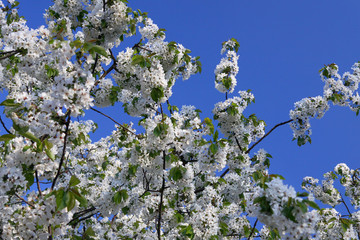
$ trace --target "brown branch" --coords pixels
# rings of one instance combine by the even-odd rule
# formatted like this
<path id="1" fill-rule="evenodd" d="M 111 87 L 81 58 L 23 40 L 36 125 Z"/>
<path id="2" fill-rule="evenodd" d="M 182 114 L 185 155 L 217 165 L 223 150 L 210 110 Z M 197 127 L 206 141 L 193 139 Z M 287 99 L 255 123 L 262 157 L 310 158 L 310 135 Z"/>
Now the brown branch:
<path id="1" fill-rule="evenodd" d="M 147 51 L 151 53 L 152 53 L 152 50 L 145 48 L 139 45 L 139 43 L 136 43 L 132 48 L 132 49 L 137 48 Z"/>
<path id="2" fill-rule="evenodd" d="M 243 152 L 243 150 L 236 136 L 235 135 L 235 139 L 238 146 L 241 152 Z"/>
<path id="3" fill-rule="evenodd" d="M 347 210 L 347 213 L 348 211 L 350 218 L 352 215 L 346 203 L 341 194 L 340 193 L 341 198 L 340 202 L 342 202 L 345 206 Z"/>
<path id="4" fill-rule="evenodd" d="M 159 212 L 158 219 L 157 231 L 158 239 L 161 240 L 161 224 L 162 212 L 163 198 L 165 187 L 165 176 L 163 172 L 162 186 L 160 190 L 160 200 L 158 212 Z M 163 170 L 165 170 L 166 157 L 165 152 L 164 150 L 163 152 Z"/>
<path id="5" fill-rule="evenodd" d="M 121 124 L 111 117 L 105 114 L 98 110 L 91 107 L 90 108 L 90 109 L 98 113 L 99 113 L 104 116 L 108 118 L 121 127 L 128 132 L 134 135 L 134 136 L 138 136 L 136 134 Z"/>
<path id="6" fill-rule="evenodd" d="M 14 193 L 15 196 L 27 204 L 33 208 L 35 208 L 35 206 L 27 201 L 23 198 L 21 197 L 16 193 Z"/>
<path id="7" fill-rule="evenodd" d="M 0 115 L 0 121 L 3 127 L 6 131 L 7 133 L 12 134 L 6 126 L 1 117 Z"/>
<path id="8" fill-rule="evenodd" d="M 18 53 L 20 53 L 20 50 L 12 50 L 14 51 L 5 52 L 1 52 L 0 54 L 3 55 L 5 56 L 0 57 L 0 60 L 2 60 L 10 57 Z"/>
<path id="9" fill-rule="evenodd" d="M 67 224 L 72 226 L 75 227 L 78 222 L 79 224 L 79 222 L 84 220 L 85 216 L 84 218 L 81 218 L 81 217 L 90 212 L 94 211 L 96 208 L 94 207 L 92 207 L 81 211 L 74 214 L 72 220 Z M 95 214 L 91 214 L 90 216 L 92 216 L 97 213 L 93 213 Z"/>
<path id="10" fill-rule="evenodd" d="M 112 70 L 117 70 L 115 71 L 120 72 L 116 69 L 117 63 L 117 61 L 112 52 L 111 49 L 109 49 L 110 55 L 113 60 L 113 64 L 108 68 L 110 69 L 104 70 L 104 73 L 100 76 L 99 80 L 97 80 L 94 85 L 95 86 L 97 86 L 99 84 L 100 80 L 101 79 L 105 78 Z"/>
<path id="11" fill-rule="evenodd" d="M 37 188 L 39 192 L 39 195 L 42 196 L 42 192 L 40 186 L 38 175 L 37 169 L 35 172 L 35 177 L 37 185 Z"/>
<path id="12" fill-rule="evenodd" d="M 54 179 L 51 188 L 51 192 L 54 189 L 56 182 L 60 174 L 62 165 L 64 161 L 65 157 L 66 148 L 68 132 L 71 118 L 71 111 L 68 111 L 67 116 L 68 114 L 67 118 L 65 132 L 64 143 L 63 147 L 62 154 L 59 165 L 57 173 Z"/>
<path id="13" fill-rule="evenodd" d="M 100 55 L 96 54 L 94 65 L 92 71 L 92 73 L 93 75 L 96 69 L 96 67 L 99 57 L 99 56 Z"/>
<path id="14" fill-rule="evenodd" d="M 228 173 L 230 169 L 228 167 L 220 176 L 220 178 L 222 178 Z M 238 146 L 241 152 L 243 152 L 243 150 L 236 136 L 235 135 L 235 139 Z"/>
<path id="15" fill-rule="evenodd" d="M 173 115 L 173 112 L 171 108 L 171 106 L 169 100 L 166 100 L 168 106 L 170 106 L 170 111 L 169 109 L 171 115 L 172 113 Z"/>
<path id="16" fill-rule="evenodd" d="M 291 118 L 290 120 L 280 123 L 276 125 L 267 133 L 255 143 L 245 152 L 247 154 L 258 144 L 265 138 L 274 130 L 278 127 L 284 125 L 293 121 Z"/>
<path id="17" fill-rule="evenodd" d="M 248 239 L 250 240 L 252 235 L 253 235 L 253 234 L 255 230 L 256 225 L 257 225 L 258 220 L 257 218 L 252 229 L 249 235 Z"/>

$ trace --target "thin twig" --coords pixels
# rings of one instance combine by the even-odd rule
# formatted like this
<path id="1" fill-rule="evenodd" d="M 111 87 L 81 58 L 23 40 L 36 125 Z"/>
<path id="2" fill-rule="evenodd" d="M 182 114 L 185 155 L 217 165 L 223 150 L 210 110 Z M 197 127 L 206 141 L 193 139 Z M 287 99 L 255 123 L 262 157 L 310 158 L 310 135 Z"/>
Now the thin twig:
<path id="1" fill-rule="evenodd" d="M 98 110 L 91 107 L 90 108 L 90 109 L 98 113 L 99 113 L 104 116 L 108 118 L 121 127 L 128 132 L 136 136 L 137 136 L 136 134 L 121 124 L 111 117 L 103 113 Z"/>
<path id="2" fill-rule="evenodd" d="M 93 75 L 96 69 L 96 67 L 98 60 L 99 56 L 100 55 L 96 54 L 94 65 L 92 71 L 92 73 Z"/>
<path id="3" fill-rule="evenodd" d="M 278 127 L 284 125 L 293 121 L 292 119 L 290 120 L 289 120 L 285 122 L 280 123 L 276 125 L 267 133 L 260 139 L 249 148 L 245 153 L 246 154 L 247 154 L 258 144 L 274 130 Z M 225 170 L 220 176 L 222 178 L 229 172 L 229 168 Z M 243 151 L 237 138 L 235 136 L 235 141 L 236 139 L 237 144 L 241 151 Z"/>
<path id="4" fill-rule="evenodd" d="M 42 196 L 42 192 L 40 186 L 38 175 L 38 173 L 36 169 L 35 171 L 35 177 L 37 185 L 37 188 L 39 192 L 39 195 Z"/>
<path id="5" fill-rule="evenodd" d="M 14 193 L 15 196 L 27 204 L 33 208 L 35 208 L 35 206 L 27 201 L 23 198 L 21 197 L 16 193 Z"/>
<path id="6" fill-rule="evenodd" d="M 0 121 L 3 127 L 6 131 L 7 132 L 10 134 L 12 134 L 6 126 L 1 117 L 0 115 Z"/>
<path id="7" fill-rule="evenodd" d="M 293 121 L 293 119 L 290 119 L 290 120 L 280 123 L 276 125 L 267 133 L 255 143 L 245 152 L 247 154 L 248 153 L 258 144 L 265 138 L 274 130 L 278 127 L 284 125 Z"/>
<path id="8" fill-rule="evenodd" d="M 168 106 L 170 106 L 170 111 L 169 109 L 171 115 L 172 113 L 173 115 L 173 112 L 171 108 L 171 106 L 169 100 L 166 101 Z"/>
<path id="9" fill-rule="evenodd" d="M 347 213 L 348 211 L 350 218 L 352 215 L 346 203 L 341 194 L 340 193 L 341 199 L 340 203 L 341 201 L 345 206 L 347 210 Z"/>
<path id="10" fill-rule="evenodd" d="M 238 146 L 241 152 L 243 152 L 243 150 L 236 136 L 235 135 L 235 139 Z"/>
<path id="11" fill-rule="evenodd" d="M 59 165 L 57 173 L 52 183 L 51 190 L 51 192 L 54 188 L 56 183 L 56 181 L 60 174 L 62 165 L 65 158 L 66 147 L 67 141 L 68 132 L 71 118 L 71 113 L 70 111 L 66 114 L 68 114 L 66 124 L 65 132 L 64 143 L 63 147 L 62 154 Z"/>
<path id="12" fill-rule="evenodd" d="M 145 48 L 139 45 L 139 43 L 136 43 L 132 48 L 132 49 L 137 48 L 147 51 L 151 53 L 152 53 L 152 50 Z"/>
<path id="13" fill-rule="evenodd" d="M 258 221 L 258 220 L 257 218 L 252 229 L 249 235 L 248 239 L 250 240 L 252 235 L 253 235 L 253 234 L 255 230 L 256 225 Z"/>

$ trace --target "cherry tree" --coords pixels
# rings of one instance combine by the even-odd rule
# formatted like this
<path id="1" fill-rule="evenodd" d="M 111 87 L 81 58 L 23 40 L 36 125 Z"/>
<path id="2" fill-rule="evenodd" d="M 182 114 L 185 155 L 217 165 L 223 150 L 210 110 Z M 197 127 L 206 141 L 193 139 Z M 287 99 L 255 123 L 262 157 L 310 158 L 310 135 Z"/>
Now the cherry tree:
<path id="1" fill-rule="evenodd" d="M 290 125 L 293 131 L 293 138 L 299 146 L 311 141 L 310 118 L 322 118 L 332 105 L 348 107 L 358 115 L 360 108 L 360 98 L 357 91 L 360 80 L 360 63 L 355 63 L 351 71 L 340 74 L 337 64 L 330 64 L 320 70 L 320 76 L 325 85 L 322 95 L 305 98 L 295 103 L 289 119 L 265 131 L 266 122 L 246 112 L 246 108 L 255 102 L 255 96 L 249 91 L 234 92 L 237 81 L 239 44 L 235 38 L 222 43 L 221 53 L 223 57 L 215 70 L 215 88 L 224 94 L 224 101 L 215 104 L 212 118 L 200 118 L 201 111 L 193 106 L 176 106 L 171 104 L 172 87 L 181 77 L 184 81 L 202 70 L 199 58 L 191 56 L 191 51 L 179 43 L 166 41 L 164 29 L 158 27 L 143 11 L 130 9 L 126 0 L 56 0 L 45 12 L 46 25 L 32 30 L 18 12 L 18 2 L 13 0 L 0 1 L 0 87 L 8 96 L 1 104 L 4 108 L 4 115 L 9 121 L 0 118 L 3 130 L 0 140 L 0 208 L 2 216 L 0 220 L 0 239 L 257 239 L 360 239 L 360 211 L 353 210 L 360 206 L 359 169 L 352 169 L 340 162 L 332 171 L 325 173 L 322 182 L 312 177 L 305 177 L 302 186 L 305 192 L 296 192 L 293 187 L 286 185 L 282 176 L 268 172 L 272 156 L 263 149 L 255 150 L 268 135 L 282 125 Z M 93 111 L 114 122 L 114 132 L 94 142 L 89 135 L 97 129 L 97 123 L 91 120 L 82 120 L 88 111 Z M 138 125 L 121 123 L 101 110 L 106 107 L 115 108 L 114 103 L 121 103 L 125 113 L 134 118 Z M 352 206 L 347 205 L 340 191 L 344 191 Z M 345 190 L 335 189 L 334 182 L 341 184 Z M 345 206 L 346 212 L 337 211 L 339 205 Z M 130 38 L 137 39 L 135 44 L 128 44 Z"/>

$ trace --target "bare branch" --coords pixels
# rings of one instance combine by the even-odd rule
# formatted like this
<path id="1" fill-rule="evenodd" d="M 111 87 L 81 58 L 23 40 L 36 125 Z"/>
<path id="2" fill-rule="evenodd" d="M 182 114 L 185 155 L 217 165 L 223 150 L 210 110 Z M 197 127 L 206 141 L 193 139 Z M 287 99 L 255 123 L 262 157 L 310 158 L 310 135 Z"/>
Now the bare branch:
<path id="1" fill-rule="evenodd" d="M 6 131 L 7 133 L 11 134 L 11 133 L 7 127 L 6 126 L 1 117 L 0 115 L 0 121 L 3 127 Z"/>
<path id="2" fill-rule="evenodd" d="M 38 173 L 36 169 L 35 172 L 35 177 L 37 185 L 37 188 L 39 192 L 39 195 L 42 196 L 42 192 L 40 186 L 39 178 L 38 177 Z"/>
<path id="3" fill-rule="evenodd" d="M 255 228 L 257 224 L 258 220 L 257 218 L 252 229 L 249 235 L 248 239 L 250 240 L 252 235 L 254 234 Z"/>
<path id="4" fill-rule="evenodd" d="M 158 239 L 161 240 L 161 228 L 162 212 L 163 198 L 165 187 L 165 176 L 163 172 L 162 186 L 160 190 L 160 199 L 158 213 L 158 220 L 157 231 Z M 165 166 L 166 158 L 165 151 L 163 151 L 163 170 L 165 170 Z"/>
<path id="5" fill-rule="evenodd" d="M 274 130 L 278 127 L 284 125 L 293 121 L 291 118 L 290 120 L 280 123 L 276 125 L 267 133 L 255 143 L 245 152 L 247 154 L 248 153 L 258 144 L 265 138 Z"/>
<path id="6" fill-rule="evenodd" d="M 23 198 L 18 195 L 17 193 L 13 194 L 22 201 L 24 202 L 33 208 L 35 208 L 35 206 L 27 201 Z"/>
<path id="7" fill-rule="evenodd" d="M 108 118 L 118 125 L 125 130 L 130 133 L 136 136 L 137 136 L 136 134 L 121 124 L 115 120 L 111 117 L 103 113 L 98 110 L 91 107 L 90 108 L 90 109 L 98 113 L 99 113 L 104 116 Z"/>
<path id="8" fill-rule="evenodd" d="M 60 174 L 62 165 L 65 158 L 66 147 L 67 141 L 68 132 L 71 118 L 71 111 L 68 111 L 67 116 L 68 114 L 67 118 L 65 132 L 64 143 L 63 147 L 62 154 L 59 165 L 57 173 L 52 183 L 51 190 L 51 192 L 54 188 L 56 183 L 56 181 Z"/>
<path id="9" fill-rule="evenodd" d="M 18 53 L 20 53 L 21 50 L 12 50 L 14 51 L 4 52 L 0 52 L 1 55 L 5 55 L 1 57 L 0 56 L 0 60 L 2 60 L 10 57 Z"/>

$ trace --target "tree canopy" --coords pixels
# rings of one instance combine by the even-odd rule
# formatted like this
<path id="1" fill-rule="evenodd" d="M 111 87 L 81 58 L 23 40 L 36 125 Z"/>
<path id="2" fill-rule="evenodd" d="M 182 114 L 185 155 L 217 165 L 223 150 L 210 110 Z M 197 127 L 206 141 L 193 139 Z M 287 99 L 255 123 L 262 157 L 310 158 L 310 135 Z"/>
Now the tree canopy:
<path id="1" fill-rule="evenodd" d="M 91 1 L 83 0 L 56 0 L 46 11 L 45 18 L 48 24 L 35 29 L 28 28 L 26 20 L 18 14 L 19 1 L 0 2 L 0 87 L 7 97 L 0 105 L 4 107 L 4 115 L 8 120 L 0 119 L 5 134 L 0 135 L 0 239 L 254 239 L 360 239 L 360 212 L 352 211 L 360 206 L 359 169 L 351 169 L 344 163 L 337 164 L 332 171 L 325 173 L 322 182 L 312 177 L 305 177 L 302 186 L 305 192 L 296 192 L 292 186 L 285 185 L 283 176 L 269 171 L 272 156 L 263 148 L 258 149 L 264 139 L 280 126 L 289 125 L 293 131 L 293 140 L 300 146 L 311 142 L 310 118 L 322 118 L 332 105 L 347 107 L 358 116 L 360 109 L 360 98 L 357 90 L 360 82 L 360 63 L 355 63 L 350 72 L 340 73 L 337 64 L 325 65 L 319 72 L 325 88 L 318 96 L 304 98 L 294 104 L 289 119 L 265 130 L 266 122 L 245 109 L 256 102 L 251 90 L 234 91 L 237 84 L 239 42 L 234 38 L 223 41 L 221 49 L 222 58 L 214 71 L 215 89 L 224 94 L 224 100 L 215 104 L 211 117 L 201 118 L 201 110 L 189 105 L 178 106 L 171 104 L 173 86 L 181 79 L 186 80 L 201 71 L 201 61 L 181 44 L 173 41 L 166 41 L 165 30 L 157 26 L 145 12 L 131 9 L 126 0 Z M 115 123 L 111 134 L 95 141 L 89 136 L 101 123 L 82 119 L 88 111 L 93 111 Z M 121 123 L 101 110 L 106 107 L 115 108 L 115 103 L 138 122 Z M 345 195 L 351 204 L 351 209 L 333 183 L 344 186 Z M 345 213 L 338 210 L 340 205 L 345 206 Z"/>

